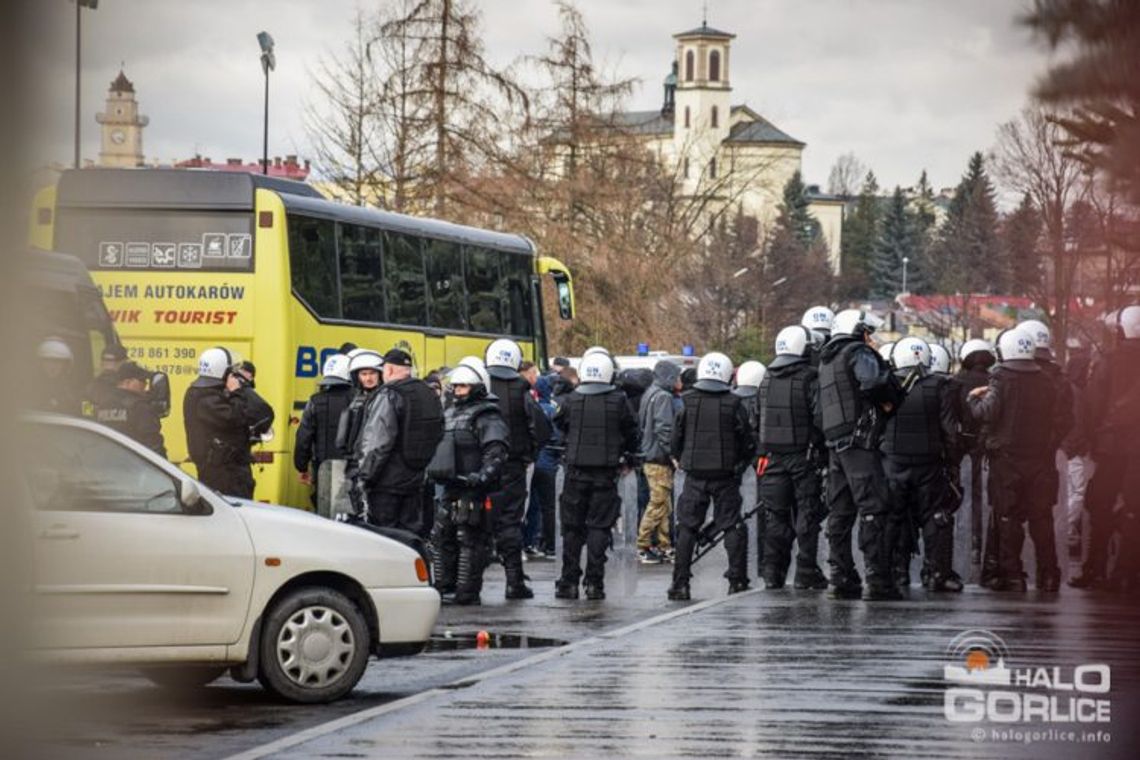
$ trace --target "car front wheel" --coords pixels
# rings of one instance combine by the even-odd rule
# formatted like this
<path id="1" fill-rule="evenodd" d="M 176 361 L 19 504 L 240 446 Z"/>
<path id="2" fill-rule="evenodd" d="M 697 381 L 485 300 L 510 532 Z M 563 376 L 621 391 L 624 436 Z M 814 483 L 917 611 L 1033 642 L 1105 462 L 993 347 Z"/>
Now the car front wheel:
<path id="1" fill-rule="evenodd" d="M 288 700 L 303 703 L 321 703 L 334 701 L 351 691 L 363 675 L 369 654 L 369 630 L 363 614 L 350 599 L 334 589 L 312 587 L 294 590 L 279 600 L 267 614 L 260 641 L 259 680 L 265 688 Z"/>

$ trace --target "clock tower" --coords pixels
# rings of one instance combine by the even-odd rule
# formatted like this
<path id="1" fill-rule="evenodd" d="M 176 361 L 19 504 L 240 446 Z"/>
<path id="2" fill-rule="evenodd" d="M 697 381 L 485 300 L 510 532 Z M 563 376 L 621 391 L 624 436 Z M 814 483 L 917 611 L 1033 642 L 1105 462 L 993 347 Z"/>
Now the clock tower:
<path id="1" fill-rule="evenodd" d="M 124 167 L 143 166 L 142 130 L 148 124 L 149 118 L 139 114 L 133 83 L 121 71 L 111 84 L 106 101 L 105 111 L 96 115 L 96 121 L 102 125 L 102 144 L 98 163 L 103 166 Z"/>

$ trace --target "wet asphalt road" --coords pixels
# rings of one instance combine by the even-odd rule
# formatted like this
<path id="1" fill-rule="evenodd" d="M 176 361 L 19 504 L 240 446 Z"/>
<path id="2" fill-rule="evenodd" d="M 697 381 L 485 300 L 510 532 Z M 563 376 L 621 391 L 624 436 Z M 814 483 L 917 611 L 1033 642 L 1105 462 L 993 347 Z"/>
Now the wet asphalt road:
<path id="1" fill-rule="evenodd" d="M 566 639 L 572 645 L 558 650 L 459 650 L 373 663 L 353 697 L 331 706 L 301 707 L 277 704 L 255 687 L 221 680 L 193 698 L 173 698 L 133 674 L 82 677 L 53 692 L 58 709 L 76 714 L 51 729 L 47 747 L 52 757 L 223 757 L 260 748 L 280 757 L 760 756 L 781 757 L 1136 757 L 1138 722 L 1127 719 L 1140 705 L 1140 609 L 1134 600 L 1067 590 L 1056 596 L 998 596 L 972 587 L 960 596 L 929 596 L 916 586 L 907 602 L 877 605 L 829 600 L 820 592 L 758 591 L 724 599 L 723 555 L 718 552 L 699 564 L 692 613 L 653 623 L 661 615 L 686 606 L 665 601 L 669 566 L 638 567 L 636 595 L 597 603 L 553 600 L 554 562 L 528 564 L 539 598 L 528 602 L 502 601 L 501 568 L 490 568 L 483 608 L 445 608 L 436 631 L 518 633 Z M 973 726 L 953 725 L 944 718 L 946 645 L 960 632 L 980 628 L 995 632 L 1010 646 L 1010 667 L 1064 666 L 1103 661 L 1112 667 L 1111 720 L 1111 743 L 1040 742 L 1029 745 L 972 736 Z M 385 706 L 396 709 L 358 723 L 349 715 Z M 350 724 L 324 734 L 321 725 L 346 716 Z M 308 728 L 316 731 L 305 743 L 289 746 L 290 738 Z M 481 679 L 479 674 L 513 663 L 523 667 Z M 544 652 L 555 652 L 540 662 L 523 661 Z"/>

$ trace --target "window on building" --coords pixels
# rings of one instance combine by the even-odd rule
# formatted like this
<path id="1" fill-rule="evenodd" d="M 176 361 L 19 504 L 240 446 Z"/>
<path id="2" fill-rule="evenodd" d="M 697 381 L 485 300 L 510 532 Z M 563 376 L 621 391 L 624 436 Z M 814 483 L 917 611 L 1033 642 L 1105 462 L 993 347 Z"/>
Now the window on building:
<path id="1" fill-rule="evenodd" d="M 716 179 L 717 175 L 717 163 L 715 158 L 712 158 L 709 163 L 709 175 L 711 179 Z"/>
<path id="2" fill-rule="evenodd" d="M 690 127 L 690 109 L 687 105 L 684 110 L 684 126 L 686 129 Z"/>
<path id="3" fill-rule="evenodd" d="M 423 326 L 427 324 L 425 278 L 421 242 L 419 238 L 387 231 L 384 235 L 384 275 L 386 286 L 387 314 L 389 323 Z"/>
<path id="4" fill-rule="evenodd" d="M 343 315 L 346 319 L 368 322 L 386 322 L 384 303 L 384 284 L 382 272 L 381 239 L 380 232 L 373 228 L 343 223 L 338 225 L 338 251 Z"/>
<path id="5" fill-rule="evenodd" d="M 339 298 L 335 233 L 335 223 L 330 220 L 290 215 L 287 224 L 288 230 L 291 283 L 293 290 L 318 317 L 338 318 L 342 316 Z"/>
<path id="6" fill-rule="evenodd" d="M 719 118 L 718 109 L 715 105 L 711 108 L 711 112 L 710 123 L 712 128 L 717 128 L 719 125 Z"/>
<path id="7" fill-rule="evenodd" d="M 716 50 L 710 51 L 709 60 L 709 80 L 715 82 L 720 81 L 720 53 Z"/>
<path id="8" fill-rule="evenodd" d="M 695 58 L 693 50 L 688 50 L 685 55 L 685 81 L 693 81 L 695 72 Z"/>
<path id="9" fill-rule="evenodd" d="M 687 156 L 683 161 L 683 175 L 685 179 L 690 179 L 690 161 Z"/>
<path id="10" fill-rule="evenodd" d="M 461 248 L 458 243 L 438 240 L 427 240 L 425 261 L 430 299 L 429 308 L 429 324 L 433 327 L 448 329 L 466 329 L 465 292 Z"/>

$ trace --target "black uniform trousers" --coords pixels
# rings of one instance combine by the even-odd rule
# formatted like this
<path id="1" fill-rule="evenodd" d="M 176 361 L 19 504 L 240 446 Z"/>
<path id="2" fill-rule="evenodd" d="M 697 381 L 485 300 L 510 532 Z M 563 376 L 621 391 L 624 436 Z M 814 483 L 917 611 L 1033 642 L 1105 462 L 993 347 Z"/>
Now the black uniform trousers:
<path id="1" fill-rule="evenodd" d="M 244 499 L 253 499 L 255 483 L 249 464 L 229 463 L 220 464 L 204 464 L 197 467 L 199 480 L 217 492 L 226 495 Z"/>
<path id="2" fill-rule="evenodd" d="M 562 568 L 560 584 L 567 586 L 576 586 L 582 576 L 581 557 L 583 545 L 587 551 L 585 582 L 591 585 L 603 586 L 606 553 L 612 542 L 612 529 L 620 515 L 621 501 L 617 488 L 618 472 L 616 468 L 584 468 L 568 466 L 560 502 L 560 519 L 563 542 Z"/>
<path id="3" fill-rule="evenodd" d="M 525 516 L 527 497 L 526 462 L 520 459 L 509 459 L 503 466 L 499 490 L 491 494 L 493 532 L 496 551 L 502 562 L 507 575 L 508 585 L 517 585 L 523 582 L 522 556 L 523 540 L 523 523 Z"/>
<path id="4" fill-rule="evenodd" d="M 393 492 L 381 486 L 367 489 L 368 521 L 377 526 L 404 530 L 420 535 L 423 528 L 423 489 L 421 485 L 409 492 Z"/>
<path id="5" fill-rule="evenodd" d="M 857 586 L 861 583 L 853 559 L 851 541 L 856 518 L 860 523 L 858 542 L 863 555 L 868 584 L 885 586 L 890 584 L 894 541 L 893 530 L 896 522 L 892 517 L 893 507 L 882 466 L 881 455 L 876 451 L 855 447 L 830 450 L 827 484 L 829 504 L 827 530 L 830 552 L 831 583 L 837 587 Z"/>
<path id="6" fill-rule="evenodd" d="M 924 551 L 924 574 L 934 579 L 946 579 L 952 574 L 953 531 L 954 527 L 953 512 L 956 508 L 942 461 L 911 462 L 888 456 L 883 458 L 883 467 L 893 504 L 892 515 L 896 522 L 894 530 L 896 540 L 894 550 L 895 580 L 909 580 L 910 558 L 917 550 L 917 538 L 921 534 Z"/>
<path id="7" fill-rule="evenodd" d="M 731 581 L 747 582 L 747 527 L 740 521 L 742 501 L 739 476 L 733 475 L 715 478 L 702 478 L 687 472 L 676 508 L 677 518 L 677 537 L 673 581 L 674 585 L 690 582 L 692 560 L 698 536 L 704 524 L 710 501 L 713 505 L 714 531 L 725 533 L 724 544 L 728 559 L 728 568 L 724 575 Z"/>
<path id="8" fill-rule="evenodd" d="M 1058 577 L 1060 573 L 1057 557 L 1052 507 L 1056 499 L 1058 477 L 1055 464 L 1050 457 L 1016 458 L 996 452 L 992 454 L 989 481 L 989 497 L 995 520 L 997 571 L 999 577 L 1009 580 L 1024 579 L 1021 555 L 1025 537 L 1026 523 L 1034 546 L 1037 569 L 1037 583 L 1048 577 Z"/>
<path id="9" fill-rule="evenodd" d="M 1127 533 L 1128 522 L 1131 511 L 1128 502 L 1129 495 L 1136 501 L 1135 484 L 1128 488 L 1126 482 L 1130 476 L 1134 479 L 1139 476 L 1135 473 L 1136 463 L 1129 463 L 1127 451 L 1119 450 L 1106 455 L 1095 455 L 1096 470 L 1088 486 L 1085 505 L 1089 520 L 1089 536 L 1088 551 L 1083 568 L 1083 574 L 1092 577 L 1104 578 L 1108 577 L 1109 545 L 1113 534 L 1119 527 L 1122 533 Z M 1117 500 L 1123 493 L 1125 497 L 1125 508 L 1118 518 L 1116 512 Z M 1136 543 L 1122 542 L 1121 546 L 1128 547 L 1119 554 L 1133 554 L 1136 550 Z"/>
<path id="10" fill-rule="evenodd" d="M 478 598 L 482 589 L 482 575 L 488 558 L 486 549 L 490 535 L 490 516 L 485 507 L 485 499 L 470 492 L 446 494 L 440 499 L 433 523 L 430 543 L 433 554 L 433 569 L 435 587 L 441 594 L 454 592 L 458 601 L 471 601 Z M 460 514 L 459 503 L 464 500 L 474 507 Z"/>
<path id="11" fill-rule="evenodd" d="M 764 548 L 760 574 L 765 580 L 784 581 L 790 564 L 793 541 L 797 543 L 796 566 L 796 577 L 804 581 L 822 576 L 817 560 L 819 532 L 825 513 L 820 498 L 820 481 L 818 469 L 809 459 L 806 452 L 769 454 L 769 462 L 758 482 L 758 494 L 766 515 L 764 531 Z"/>

